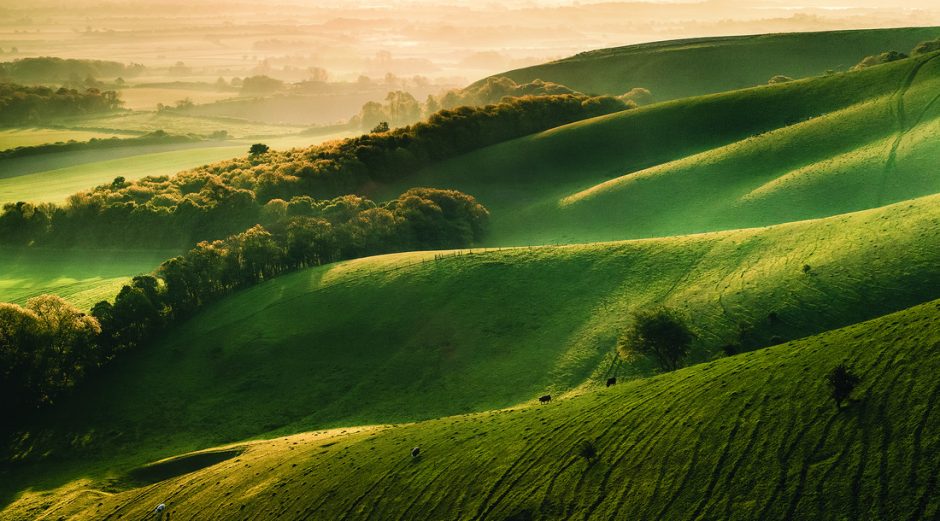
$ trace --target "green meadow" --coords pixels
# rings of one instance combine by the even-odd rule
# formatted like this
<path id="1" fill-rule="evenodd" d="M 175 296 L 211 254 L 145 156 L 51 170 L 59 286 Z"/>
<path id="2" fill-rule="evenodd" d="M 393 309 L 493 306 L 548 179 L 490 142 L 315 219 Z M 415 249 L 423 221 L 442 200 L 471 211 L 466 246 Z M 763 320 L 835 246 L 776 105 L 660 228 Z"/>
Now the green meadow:
<path id="1" fill-rule="evenodd" d="M 866 55 L 894 48 L 904 51 L 939 34 L 936 27 L 685 40 L 602 50 L 507 74 L 517 81 L 548 80 L 586 91 L 618 94 L 636 86 L 650 87 L 663 102 L 574 123 L 441 161 L 398 181 L 369 184 L 366 196 L 386 201 L 417 185 L 459 190 L 477 198 L 491 213 L 489 237 L 472 249 L 400 252 L 299 269 L 206 304 L 156 338 L 119 356 L 55 405 L 27 414 L 0 444 L 0 519 L 142 519 L 164 502 L 172 519 L 690 519 L 935 519 L 940 517 L 940 418 L 936 410 L 940 348 L 940 51 L 852 72 L 842 72 Z M 163 175 L 243 154 L 255 140 L 283 149 L 347 136 L 343 134 L 311 136 L 268 125 L 221 126 L 228 120 L 135 114 L 90 119 L 75 128 L 227 129 L 237 139 L 161 149 L 79 151 L 0 162 L 0 201 L 53 201 L 120 176 Z M 16 249 L 0 249 L 0 301 L 20 303 L 41 293 L 57 293 L 84 310 L 178 252 Z M 647 357 L 619 357 L 616 347 L 634 312 L 661 306 L 674 310 L 695 336 L 684 368 L 662 374 Z M 861 379 L 845 406 L 837 410 L 825 374 L 843 362 Z M 805 78 L 761 87 L 773 73 Z M 736 62 L 722 77 L 716 63 Z"/>
<path id="2" fill-rule="evenodd" d="M 29 298 L 50 293 L 59 295 L 85 311 L 99 301 L 112 299 L 122 285 L 128 282 L 132 276 L 151 272 L 164 260 L 177 254 L 171 251 L 105 251 L 3 248 L 0 252 L 0 302 L 25 303 Z"/>

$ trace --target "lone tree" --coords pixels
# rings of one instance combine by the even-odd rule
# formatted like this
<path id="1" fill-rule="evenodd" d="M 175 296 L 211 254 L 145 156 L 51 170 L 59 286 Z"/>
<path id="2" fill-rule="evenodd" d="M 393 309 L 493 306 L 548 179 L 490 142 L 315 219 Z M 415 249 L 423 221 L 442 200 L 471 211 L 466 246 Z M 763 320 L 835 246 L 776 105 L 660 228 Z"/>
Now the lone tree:
<path id="1" fill-rule="evenodd" d="M 666 308 L 634 312 L 632 325 L 627 330 L 621 339 L 619 349 L 624 354 L 633 352 L 653 358 L 663 371 L 672 371 L 679 368 L 689 352 L 690 346 L 694 336 L 681 319 L 672 311 Z"/>
<path id="2" fill-rule="evenodd" d="M 828 383 L 832 390 L 832 396 L 836 403 L 837 410 L 841 410 L 841 403 L 848 398 L 861 379 L 849 370 L 845 364 L 839 364 L 830 371 L 826 377 Z"/>
<path id="3" fill-rule="evenodd" d="M 249 156 L 255 156 L 267 153 L 269 151 L 269 147 L 265 144 L 259 143 L 251 145 L 249 152 Z"/>
<path id="4" fill-rule="evenodd" d="M 384 121 L 380 121 L 371 131 L 371 133 L 381 133 L 388 132 L 390 129 L 388 122 Z"/>
<path id="5" fill-rule="evenodd" d="M 578 447 L 578 455 L 586 460 L 590 463 L 594 461 L 597 457 L 597 450 L 594 444 L 587 440 L 582 440 Z"/>

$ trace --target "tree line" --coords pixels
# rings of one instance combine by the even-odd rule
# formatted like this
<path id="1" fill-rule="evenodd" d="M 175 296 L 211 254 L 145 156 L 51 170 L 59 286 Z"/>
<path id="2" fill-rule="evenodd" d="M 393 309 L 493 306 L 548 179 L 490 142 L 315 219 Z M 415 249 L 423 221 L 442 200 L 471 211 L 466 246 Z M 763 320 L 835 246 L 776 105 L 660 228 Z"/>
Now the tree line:
<path id="1" fill-rule="evenodd" d="M 71 140 L 64 142 L 46 143 L 37 145 L 21 146 L 0 151 L 0 159 L 30 156 L 69 151 L 149 145 L 156 145 L 197 142 L 204 140 L 204 137 L 192 134 L 182 135 L 169 134 L 162 130 L 157 130 L 134 137 L 122 138 L 114 136 L 107 138 L 92 138 L 87 141 L 81 141 Z"/>
<path id="2" fill-rule="evenodd" d="M 126 65 L 119 62 L 82 59 L 65 59 L 57 57 L 28 57 L 6 62 L 0 62 L 0 78 L 13 82 L 45 84 L 52 83 L 59 84 L 65 82 L 73 83 L 89 78 L 101 78 L 132 77 L 141 74 L 144 70 L 144 66 L 136 63 Z"/>
<path id="3" fill-rule="evenodd" d="M 378 132 L 307 148 L 279 152 L 269 151 L 213 164 L 171 176 L 148 177 L 135 181 L 118 180 L 69 197 L 65 206 L 21 203 L 7 204 L 0 215 L 0 243 L 23 244 L 172 247 L 187 246 L 202 240 L 224 237 L 261 221 L 283 201 L 297 206 L 304 197 L 326 199 L 361 191 L 368 186 L 403 179 L 425 166 L 479 148 L 585 118 L 621 111 L 628 106 L 615 98 L 563 95 L 516 98 L 484 107 L 465 107 L 437 112 L 426 121 L 390 131 Z"/>
<path id="4" fill-rule="evenodd" d="M 103 91 L 93 88 L 82 91 L 74 89 L 60 88 L 56 89 L 42 86 L 32 87 L 9 83 L 0 83 L 0 126 L 12 126 L 36 124 L 64 117 L 111 111 L 119 108 L 122 102 L 116 91 Z"/>
<path id="5" fill-rule="evenodd" d="M 97 302 L 88 316 L 57 296 L 45 295 L 29 300 L 26 305 L 0 304 L 0 392 L 5 398 L 0 407 L 0 414 L 18 414 L 55 401 L 94 371 L 121 353 L 144 344 L 171 325 L 190 316 L 202 306 L 225 295 L 292 270 L 361 256 L 409 250 L 466 247 L 481 239 L 487 228 L 489 212 L 471 196 L 455 191 L 415 187 L 383 205 L 351 194 L 323 202 L 307 197 L 288 203 L 281 200 L 270 206 L 270 226 L 258 224 L 224 239 L 201 242 L 184 254 L 166 261 L 152 274 L 134 277 L 111 301 Z"/>

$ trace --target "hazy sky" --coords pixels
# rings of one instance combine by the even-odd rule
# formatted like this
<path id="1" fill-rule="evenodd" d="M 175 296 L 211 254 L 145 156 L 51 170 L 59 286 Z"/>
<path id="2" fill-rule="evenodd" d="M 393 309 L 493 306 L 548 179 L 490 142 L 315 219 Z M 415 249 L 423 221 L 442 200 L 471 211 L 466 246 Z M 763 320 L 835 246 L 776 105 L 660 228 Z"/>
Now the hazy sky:
<path id="1" fill-rule="evenodd" d="M 940 25 L 940 0 L 905 0 L 902 7 L 885 0 L 725 0 L 624 2 L 591 0 L 451 1 L 407 0 L 35 0 L 28 2 L 0 0 L 0 48 L 17 47 L 20 55 L 54 55 L 142 62 L 149 67 L 166 67 L 182 60 L 198 74 L 230 76 L 262 71 L 292 79 L 312 67 L 327 70 L 331 79 L 355 80 L 360 74 L 378 78 L 390 73 L 401 76 L 422 75 L 435 81 L 462 83 L 505 70 L 568 56 L 582 51 L 644 42 L 688 37 L 862 28 Z"/>

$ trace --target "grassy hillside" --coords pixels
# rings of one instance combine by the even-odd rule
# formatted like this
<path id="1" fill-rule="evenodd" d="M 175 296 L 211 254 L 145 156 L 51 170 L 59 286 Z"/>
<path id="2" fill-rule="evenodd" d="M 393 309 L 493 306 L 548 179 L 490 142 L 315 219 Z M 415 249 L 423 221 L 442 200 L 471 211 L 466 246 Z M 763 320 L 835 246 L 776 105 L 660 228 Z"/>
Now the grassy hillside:
<path id="1" fill-rule="evenodd" d="M 513 409 L 438 419 L 416 424 L 304 434 L 222 448 L 145 466 L 115 478 L 103 492 L 87 479 L 71 482 L 52 494 L 28 493 L 3 513 L 11 519 L 48 518 L 93 519 L 144 518 L 158 503 L 165 503 L 173 519 L 410 519 L 417 518 L 462 519 L 930 519 L 940 513 L 940 497 L 936 492 L 940 447 L 940 416 L 934 408 L 940 388 L 933 377 L 940 369 L 940 302 L 935 301 L 903 312 L 792 343 L 719 360 L 653 378 L 588 391 L 536 406 L 533 400 Z M 824 381 L 827 370 L 844 361 L 862 378 L 850 404 L 838 413 Z M 583 440 L 595 444 L 597 460 L 589 463 L 577 454 Z M 408 454 L 413 446 L 422 448 L 419 459 Z"/>
<path id="2" fill-rule="evenodd" d="M 860 210 L 940 191 L 935 159 L 940 151 L 940 142 L 935 137 L 940 126 L 940 60 L 937 53 L 856 72 L 675 101 L 584 121 L 485 149 L 428 168 L 406 184 L 453 188 L 472 194 L 492 211 L 491 245 L 515 245 L 595 241 L 672 235 L 772 224 Z M 404 185 L 387 188 L 387 194 L 398 193 Z"/>
<path id="3" fill-rule="evenodd" d="M 927 27 L 777 34 L 665 41 L 585 52 L 562 60 L 511 71 L 501 74 L 519 82 L 527 82 L 537 79 L 561 83 L 577 90 L 589 93 L 619 95 L 635 87 L 647 88 L 660 101 L 745 88 L 765 83 L 774 75 L 784 75 L 796 78 L 822 75 L 828 70 L 844 71 L 867 56 L 889 50 L 908 53 L 917 43 L 940 36 L 940 27 Z"/>
<path id="4" fill-rule="evenodd" d="M 564 247 L 478 251 L 435 260 L 434 252 L 393 255 L 331 265 L 278 278 L 215 304 L 149 349 L 128 353 L 76 395 L 33 423 L 28 435 L 19 436 L 14 453 L 31 461 L 41 454 L 50 461 L 37 467 L 45 478 L 95 472 L 264 434 L 289 433 L 333 426 L 406 421 L 506 407 L 548 390 L 558 392 L 615 374 L 623 378 L 647 372 L 645 364 L 614 366 L 612 356 L 616 338 L 632 309 L 661 302 L 674 307 L 691 323 L 698 337 L 692 359 L 703 361 L 737 338 L 739 324 L 745 324 L 765 346 L 775 338 L 792 339 L 876 316 L 937 297 L 940 284 L 940 195 L 858 214 L 768 228 L 663 239 Z"/>
<path id="5" fill-rule="evenodd" d="M 132 276 L 150 272 L 164 260 L 178 253 L 171 251 L 98 251 L 2 248 L 0 252 L 0 302 L 11 302 L 21 304 L 32 297 L 47 293 L 57 294 L 82 309 L 89 309 L 99 301 L 113 298 L 122 285 L 129 281 Z"/>

